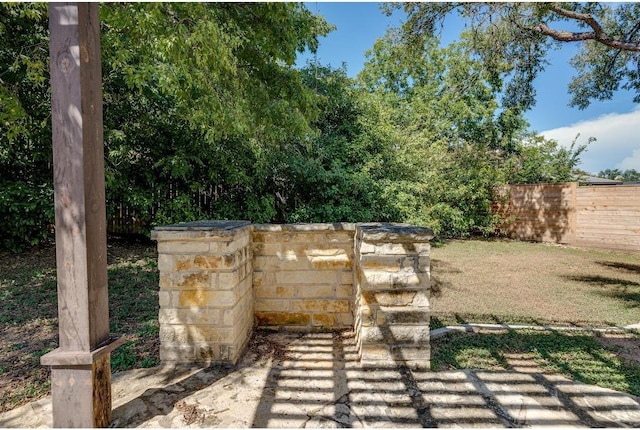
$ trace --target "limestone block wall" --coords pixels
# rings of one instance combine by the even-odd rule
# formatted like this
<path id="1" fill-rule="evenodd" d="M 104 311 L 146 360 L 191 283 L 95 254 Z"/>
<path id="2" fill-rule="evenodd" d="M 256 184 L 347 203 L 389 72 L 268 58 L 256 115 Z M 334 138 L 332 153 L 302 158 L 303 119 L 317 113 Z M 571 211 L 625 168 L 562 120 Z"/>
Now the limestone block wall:
<path id="1" fill-rule="evenodd" d="M 362 364 L 366 366 L 392 366 L 405 365 L 416 368 L 430 368 L 429 333 L 429 241 L 433 236 L 429 229 L 397 224 L 326 224 L 252 225 L 246 221 L 199 221 L 155 228 L 151 235 L 158 243 L 158 266 L 160 274 L 160 359 L 166 363 L 237 363 L 255 326 L 302 331 L 314 331 L 341 328 L 354 328 Z"/>
<path id="2" fill-rule="evenodd" d="M 361 363 L 366 366 L 391 366 L 404 365 L 414 368 L 430 368 L 429 318 L 430 266 L 429 255 L 430 247 L 429 240 L 434 236 L 429 229 L 396 224 L 358 225 L 356 229 L 355 252 L 355 332 Z"/>
<path id="3" fill-rule="evenodd" d="M 254 262 L 253 285 L 255 297 L 255 314 L 257 325 L 270 328 L 283 327 L 287 329 L 306 331 L 353 327 L 353 258 L 355 225 L 346 223 L 330 224 L 253 225 L 253 254 Z"/>
<path id="4" fill-rule="evenodd" d="M 251 227 L 249 222 L 237 221 L 204 221 L 155 228 L 151 237 L 158 242 L 158 267 L 160 274 L 160 357 L 163 362 L 199 362 L 212 363 L 219 362 L 236 363 L 249 339 L 253 326 Z"/>

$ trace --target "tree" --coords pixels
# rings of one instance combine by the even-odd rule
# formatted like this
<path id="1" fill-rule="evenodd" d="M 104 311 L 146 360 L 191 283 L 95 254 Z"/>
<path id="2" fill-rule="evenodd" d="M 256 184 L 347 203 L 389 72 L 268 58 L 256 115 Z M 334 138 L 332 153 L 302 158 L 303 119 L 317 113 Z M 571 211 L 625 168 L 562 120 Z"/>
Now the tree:
<path id="1" fill-rule="evenodd" d="M 105 64 L 114 87 L 110 94 L 120 107 L 109 124 L 112 132 L 106 142 L 113 155 L 125 160 L 113 166 L 109 177 L 121 183 L 107 189 L 130 189 L 126 203 L 138 208 L 150 225 L 203 217 L 251 219 L 260 222 L 270 221 L 275 214 L 275 200 L 269 190 L 270 166 L 273 151 L 289 139 L 304 139 L 311 134 L 310 122 L 315 116 L 313 93 L 307 89 L 293 66 L 297 52 L 317 46 L 317 37 L 329 31 L 329 26 L 298 3 L 249 4 L 207 3 L 151 4 L 112 4 L 104 8 Z M 206 209 L 192 201 L 194 194 L 204 195 L 211 203 Z M 137 112 L 136 116 L 127 116 L 127 112 Z M 126 93 L 118 93 L 124 85 Z"/>
<path id="2" fill-rule="evenodd" d="M 634 169 L 629 169 L 622 171 L 619 169 L 606 169 L 599 172 L 597 176 L 608 179 L 617 180 L 621 180 L 627 182 L 636 182 L 640 181 L 640 173 Z"/>
<path id="3" fill-rule="evenodd" d="M 46 4 L 20 4 L 0 3 L 0 172 L 0 189 L 0 228 L 3 232 L 0 238 L 0 247 L 19 250 L 26 246 L 36 244 L 50 236 L 54 219 L 52 174 L 51 165 L 52 156 L 48 67 L 48 17 Z"/>
<path id="4" fill-rule="evenodd" d="M 376 42 L 358 79 L 360 84 L 384 109 L 385 121 L 392 125 L 395 148 L 394 160 L 389 169 L 385 184 L 385 194 L 394 196 L 396 209 L 401 221 L 430 226 L 440 235 L 454 237 L 480 233 L 488 234 L 493 231 L 494 218 L 490 210 L 496 186 L 505 180 L 501 167 L 505 159 L 517 150 L 518 143 L 526 127 L 526 122 L 518 112 L 501 108 L 496 98 L 499 92 L 479 60 L 467 55 L 464 40 L 445 48 L 438 48 L 434 40 L 426 40 L 421 55 L 416 55 L 414 48 L 405 46 L 398 33 L 392 31 Z"/>
<path id="5" fill-rule="evenodd" d="M 570 61 L 578 73 L 568 88 L 572 98 L 570 105 L 585 109 L 592 100 L 609 100 L 617 89 L 634 91 L 634 101 L 640 103 L 640 3 L 624 3 L 616 5 L 597 3 L 479 3 L 451 2 L 446 3 L 414 3 L 394 4 L 386 6 L 388 13 L 394 8 L 403 8 L 408 17 L 403 29 L 405 40 L 412 45 L 422 44 L 426 38 L 437 36 L 443 25 L 446 17 L 456 13 L 465 20 L 472 43 L 470 47 L 475 54 L 479 56 L 495 80 L 506 79 L 503 104 L 525 110 L 535 105 L 535 91 L 532 84 L 538 73 L 542 71 L 547 63 L 545 57 L 549 50 L 571 42 L 581 43 L 581 51 Z"/>
<path id="6" fill-rule="evenodd" d="M 307 140 L 295 139 L 288 141 L 279 154 L 274 157 L 273 169 L 274 173 L 269 182 L 276 185 L 278 207 L 277 222 L 353 222 L 388 221 L 397 220 L 393 202 L 384 195 L 384 183 L 393 160 L 393 143 L 385 133 L 386 125 L 372 99 L 354 85 L 353 79 L 349 78 L 344 67 L 336 69 L 318 64 L 309 64 L 300 71 L 304 82 L 316 95 L 318 116 L 311 124 L 317 133 Z"/>
<path id="7" fill-rule="evenodd" d="M 121 201 L 133 208 L 147 229 L 160 223 L 183 221 L 204 216 L 222 218 L 247 218 L 268 222 L 275 213 L 273 197 L 267 193 L 271 153 L 286 141 L 294 138 L 303 140 L 313 134 L 310 123 L 316 116 L 314 94 L 303 83 L 294 65 L 296 53 L 317 47 L 317 38 L 331 30 L 325 20 L 315 16 L 299 3 L 246 4 L 216 3 L 108 3 L 100 6 L 105 136 L 107 211 L 111 214 Z M 0 4 L 0 161 L 2 194 L 0 200 L 0 225 L 4 232 L 1 246 L 17 248 L 46 239 L 53 216 L 48 59 L 47 4 L 4 4 Z M 212 203 L 205 214 L 193 196 L 205 194 Z"/>
<path id="8" fill-rule="evenodd" d="M 531 134 L 522 141 L 519 146 L 520 150 L 506 161 L 504 165 L 507 183 L 516 184 L 552 183 L 574 181 L 577 173 L 577 167 L 580 162 L 580 157 L 588 147 L 595 139 L 591 138 L 584 144 L 577 144 L 579 134 L 568 149 L 558 145 L 557 141 L 545 139 L 544 137 Z"/>

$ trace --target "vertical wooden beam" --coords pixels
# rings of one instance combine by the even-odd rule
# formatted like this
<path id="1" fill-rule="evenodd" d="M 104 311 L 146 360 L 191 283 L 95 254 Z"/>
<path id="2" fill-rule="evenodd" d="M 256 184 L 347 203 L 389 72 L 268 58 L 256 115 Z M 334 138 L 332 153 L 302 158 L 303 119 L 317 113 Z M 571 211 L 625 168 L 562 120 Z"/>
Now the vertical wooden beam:
<path id="1" fill-rule="evenodd" d="M 106 228 L 101 76 L 98 3 L 51 3 L 49 7 L 50 19 L 50 63 L 51 71 L 53 150 L 59 333 L 60 348 L 42 357 L 41 364 L 52 366 L 53 421 L 55 427 L 107 427 L 111 419 L 110 353 L 120 342 L 110 338 L 109 329 L 106 250 Z"/>

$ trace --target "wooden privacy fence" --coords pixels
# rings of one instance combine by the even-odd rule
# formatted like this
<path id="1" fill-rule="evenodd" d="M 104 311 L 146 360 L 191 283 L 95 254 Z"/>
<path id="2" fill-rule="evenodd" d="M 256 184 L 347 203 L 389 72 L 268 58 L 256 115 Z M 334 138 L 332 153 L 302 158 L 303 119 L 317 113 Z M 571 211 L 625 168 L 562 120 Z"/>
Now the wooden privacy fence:
<path id="1" fill-rule="evenodd" d="M 522 185 L 516 185 L 499 188 L 500 199 L 494 205 L 494 211 L 503 218 L 502 230 L 512 239 L 559 243 L 578 246 L 625 250 L 640 251 L 640 185 L 592 186 L 580 186 L 574 183 Z"/>
<path id="2" fill-rule="evenodd" d="M 145 211 L 127 204 L 123 197 L 113 200 L 107 199 L 107 208 L 110 212 L 107 219 L 107 233 L 116 235 L 125 234 L 139 234 L 150 229 L 149 221 L 155 218 L 161 206 L 161 201 L 170 201 L 186 195 L 193 205 L 198 208 L 205 217 L 215 217 L 214 210 L 214 203 L 223 198 L 240 191 L 235 187 L 226 187 L 222 185 L 211 185 L 203 189 L 187 192 L 181 189 L 177 183 L 170 182 L 165 186 L 150 185 L 152 203 Z"/>

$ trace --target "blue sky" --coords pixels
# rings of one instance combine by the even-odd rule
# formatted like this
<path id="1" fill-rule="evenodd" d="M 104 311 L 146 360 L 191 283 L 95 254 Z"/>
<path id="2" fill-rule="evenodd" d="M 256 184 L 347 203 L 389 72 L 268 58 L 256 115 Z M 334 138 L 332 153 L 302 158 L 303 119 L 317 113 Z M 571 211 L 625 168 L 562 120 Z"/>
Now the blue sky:
<path id="1" fill-rule="evenodd" d="M 640 171 L 640 106 L 632 102 L 633 93 L 618 91 L 612 100 L 602 102 L 594 101 L 585 111 L 569 107 L 570 96 L 567 91 L 568 85 L 575 73 L 568 61 L 578 51 L 578 45 L 565 45 L 558 51 L 553 51 L 548 59 L 551 63 L 534 83 L 537 93 L 537 105 L 525 115 L 532 129 L 549 138 L 556 139 L 561 145 L 569 146 L 579 132 L 578 143 L 584 143 L 591 136 L 597 139 L 582 156 L 581 168 L 594 174 L 607 168 L 634 169 Z M 306 7 L 313 12 L 317 12 L 337 28 L 325 38 L 321 38 L 317 58 L 320 63 L 337 67 L 346 62 L 348 76 L 355 76 L 363 67 L 365 60 L 365 52 L 372 47 L 375 41 L 382 36 L 389 27 L 401 25 L 403 14 L 397 10 L 391 18 L 383 14 L 376 3 L 346 3 L 306 2 Z M 451 17 L 445 23 L 442 41 L 450 41 L 456 38 L 463 25 Z M 313 56 L 307 54 L 299 57 L 298 64 L 302 66 L 308 60 L 312 60 Z"/>

